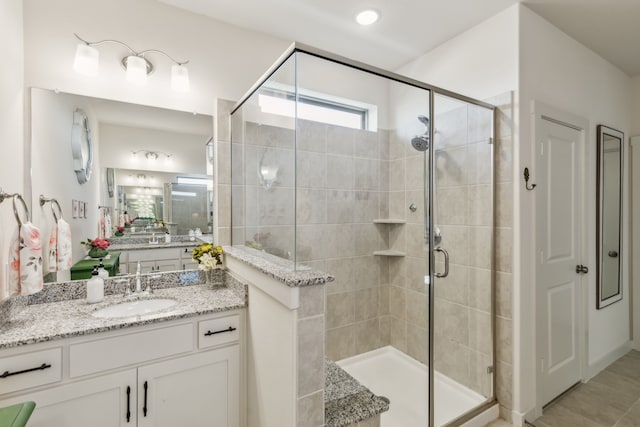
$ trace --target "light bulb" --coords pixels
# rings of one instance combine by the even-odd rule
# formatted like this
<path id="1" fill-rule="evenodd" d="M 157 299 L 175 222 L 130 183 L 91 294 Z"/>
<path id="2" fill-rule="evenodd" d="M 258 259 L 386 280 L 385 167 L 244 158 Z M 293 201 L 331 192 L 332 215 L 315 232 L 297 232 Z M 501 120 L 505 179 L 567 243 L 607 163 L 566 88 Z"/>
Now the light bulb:
<path id="1" fill-rule="evenodd" d="M 74 60 L 73 69 L 77 72 L 89 76 L 98 76 L 99 60 L 99 54 L 98 50 L 84 43 L 78 43 Z"/>
<path id="2" fill-rule="evenodd" d="M 145 85 L 147 78 L 147 68 L 146 61 L 142 57 L 131 55 L 126 58 L 126 62 L 127 80 L 131 83 L 139 85 Z"/>
<path id="3" fill-rule="evenodd" d="M 189 91 L 190 87 L 190 83 L 189 79 L 188 70 L 185 65 L 176 65 L 178 64 L 172 66 L 171 75 L 171 86 L 174 91 L 184 93 Z"/>
<path id="4" fill-rule="evenodd" d="M 370 25 L 378 21 L 379 17 L 379 13 L 376 10 L 370 9 L 369 10 L 365 10 L 358 13 L 355 18 L 357 23 L 364 26 Z"/>

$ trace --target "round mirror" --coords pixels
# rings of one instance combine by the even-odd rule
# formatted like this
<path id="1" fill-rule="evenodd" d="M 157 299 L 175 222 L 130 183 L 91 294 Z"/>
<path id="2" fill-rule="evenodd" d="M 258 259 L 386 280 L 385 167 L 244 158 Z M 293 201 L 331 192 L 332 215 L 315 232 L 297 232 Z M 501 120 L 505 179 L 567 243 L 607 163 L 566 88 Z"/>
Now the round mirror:
<path id="1" fill-rule="evenodd" d="M 73 160 L 73 165 L 76 176 L 79 183 L 83 184 L 89 181 L 91 176 L 93 156 L 92 155 L 92 148 L 88 118 L 82 109 L 76 109 L 74 113 L 71 140 L 71 145 Z"/>

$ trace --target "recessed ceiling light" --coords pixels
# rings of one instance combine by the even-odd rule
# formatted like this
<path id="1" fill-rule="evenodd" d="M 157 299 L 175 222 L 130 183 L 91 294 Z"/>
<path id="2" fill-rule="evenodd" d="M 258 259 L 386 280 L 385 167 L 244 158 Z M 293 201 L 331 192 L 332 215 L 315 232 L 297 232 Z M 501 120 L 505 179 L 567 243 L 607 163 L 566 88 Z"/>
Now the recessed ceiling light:
<path id="1" fill-rule="evenodd" d="M 357 14 L 355 18 L 357 23 L 364 26 L 370 25 L 378 21 L 380 14 L 375 10 L 371 9 L 367 9 L 362 11 Z"/>

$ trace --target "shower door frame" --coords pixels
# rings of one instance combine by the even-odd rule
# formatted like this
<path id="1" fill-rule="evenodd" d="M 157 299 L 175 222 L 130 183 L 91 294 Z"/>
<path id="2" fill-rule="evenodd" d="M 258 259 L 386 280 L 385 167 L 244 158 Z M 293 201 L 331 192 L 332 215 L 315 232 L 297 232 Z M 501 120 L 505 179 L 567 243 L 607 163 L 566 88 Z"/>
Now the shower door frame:
<path id="1" fill-rule="evenodd" d="M 495 290 L 495 207 L 494 187 L 495 183 L 494 152 L 496 113 L 496 107 L 489 103 L 475 99 L 377 67 L 335 54 L 298 42 L 294 42 L 239 100 L 230 111 L 231 116 L 291 57 L 297 53 L 302 53 L 378 76 L 383 78 L 410 86 L 429 91 L 429 114 L 431 121 L 429 128 L 430 142 L 434 144 L 435 124 L 434 106 L 436 94 L 445 96 L 474 105 L 482 107 L 492 111 L 491 140 L 491 171 L 492 229 L 491 310 L 492 357 L 493 370 L 492 379 L 491 396 L 482 403 L 441 427 L 452 427 L 459 426 L 487 410 L 497 403 L 496 394 L 496 333 Z M 429 396 L 428 407 L 428 427 L 434 427 L 435 400 L 434 391 L 434 326 L 435 281 L 435 246 L 434 235 L 431 231 L 429 235 L 428 276 L 428 297 L 429 311 L 428 340 L 429 344 L 428 353 L 428 392 Z M 428 185 L 428 211 L 429 221 L 425 226 L 430 230 L 434 230 L 433 217 L 433 196 L 435 192 L 435 147 L 428 151 L 427 163 L 429 168 L 429 174 L 425 173 L 425 189 Z"/>

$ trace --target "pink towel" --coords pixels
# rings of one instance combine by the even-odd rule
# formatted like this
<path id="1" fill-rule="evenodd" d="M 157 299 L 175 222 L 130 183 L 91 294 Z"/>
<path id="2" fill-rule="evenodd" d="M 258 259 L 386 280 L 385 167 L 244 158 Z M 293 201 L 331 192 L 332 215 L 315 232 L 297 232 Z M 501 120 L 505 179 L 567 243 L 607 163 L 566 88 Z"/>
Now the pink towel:
<path id="1" fill-rule="evenodd" d="M 31 223 L 28 222 L 21 225 L 14 235 L 10 246 L 9 257 L 9 295 L 28 295 L 39 292 L 43 287 L 43 277 L 42 264 L 43 262 L 40 230 Z"/>
<path id="2" fill-rule="evenodd" d="M 72 255 L 72 245 L 71 226 L 63 219 L 59 219 L 57 226 L 58 231 L 57 234 L 57 267 L 59 271 L 69 270 L 73 266 Z"/>
<path id="3" fill-rule="evenodd" d="M 72 265 L 72 245 L 70 225 L 63 219 L 59 219 L 58 222 L 53 224 L 50 235 L 48 248 L 47 269 L 50 272 L 69 270 Z"/>

